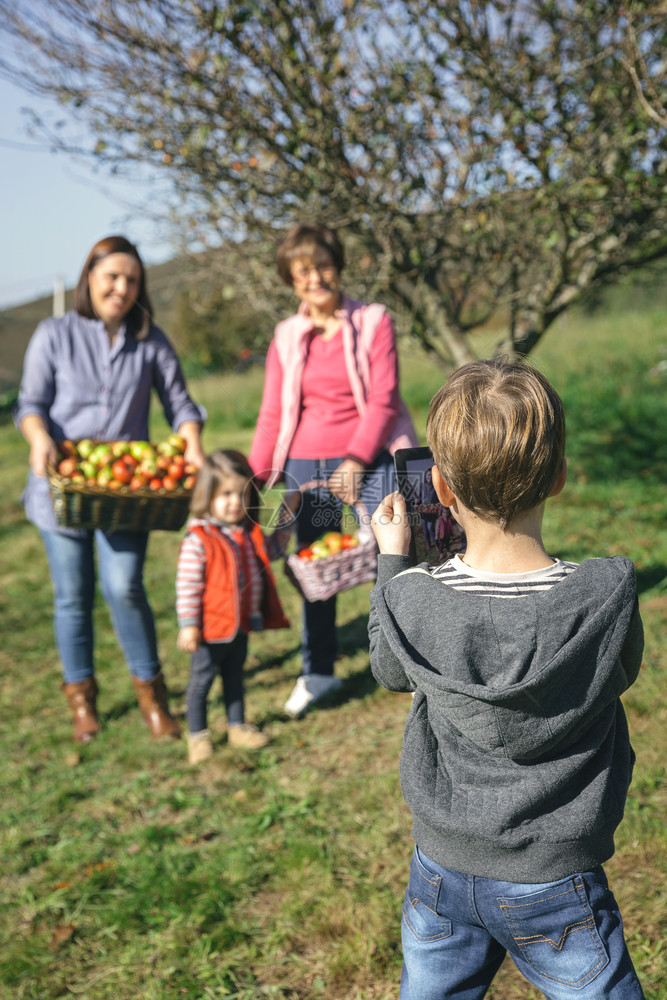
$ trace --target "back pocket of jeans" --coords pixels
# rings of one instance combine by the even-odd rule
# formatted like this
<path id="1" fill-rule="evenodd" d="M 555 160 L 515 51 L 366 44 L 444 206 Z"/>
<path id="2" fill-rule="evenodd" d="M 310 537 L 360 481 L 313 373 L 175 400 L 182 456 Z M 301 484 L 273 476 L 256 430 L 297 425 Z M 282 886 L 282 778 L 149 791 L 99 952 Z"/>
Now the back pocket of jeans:
<path id="1" fill-rule="evenodd" d="M 499 897 L 498 901 L 518 950 L 525 961 L 538 973 L 546 979 L 576 989 L 581 989 L 593 980 L 608 963 L 608 957 L 598 933 L 583 881 L 579 875 L 545 889 L 517 897 Z"/>
<path id="2" fill-rule="evenodd" d="M 427 869 L 417 851 L 415 850 L 403 906 L 403 920 L 405 925 L 415 939 L 423 942 L 444 940 L 452 935 L 452 921 L 438 912 L 442 880 L 440 875 Z"/>

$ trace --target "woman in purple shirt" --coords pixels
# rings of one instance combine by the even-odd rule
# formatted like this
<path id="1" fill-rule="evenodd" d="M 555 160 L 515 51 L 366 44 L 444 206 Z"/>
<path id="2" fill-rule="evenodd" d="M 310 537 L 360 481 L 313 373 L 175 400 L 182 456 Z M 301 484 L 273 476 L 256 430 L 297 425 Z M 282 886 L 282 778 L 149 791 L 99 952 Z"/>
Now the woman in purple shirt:
<path id="1" fill-rule="evenodd" d="M 30 471 L 23 499 L 28 519 L 40 529 L 46 548 L 54 590 L 54 618 L 56 642 L 63 667 L 65 694 L 73 715 L 75 740 L 88 743 L 100 729 L 96 706 L 98 689 L 94 674 L 92 614 L 95 584 L 95 548 L 102 595 L 110 608 L 114 629 L 125 654 L 143 716 L 154 736 L 179 736 L 179 726 L 167 708 L 167 693 L 158 657 L 154 618 L 143 587 L 143 570 L 148 538 L 147 532 L 105 532 L 60 528 L 55 519 L 45 472 L 47 463 L 56 463 L 56 440 L 89 438 L 111 440 L 147 440 L 151 390 L 156 389 L 169 424 L 187 440 L 186 459 L 199 467 L 203 461 L 200 435 L 204 412 L 190 399 L 176 354 L 164 333 L 153 324 L 143 265 L 136 248 L 122 236 L 110 236 L 98 242 L 89 253 L 74 293 L 74 309 L 61 318 L 49 318 L 38 325 L 26 352 L 15 423 L 30 446 Z"/>

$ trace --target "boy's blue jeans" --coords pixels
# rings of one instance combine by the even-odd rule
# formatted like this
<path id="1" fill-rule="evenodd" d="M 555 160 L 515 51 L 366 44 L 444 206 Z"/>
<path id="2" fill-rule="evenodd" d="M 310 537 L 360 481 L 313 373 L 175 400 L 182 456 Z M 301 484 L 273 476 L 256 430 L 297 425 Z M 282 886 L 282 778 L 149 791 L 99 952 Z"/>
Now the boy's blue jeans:
<path id="1" fill-rule="evenodd" d="M 621 917 L 602 868 L 543 884 L 511 883 L 462 874 L 442 867 L 424 856 L 416 846 L 413 856 L 403 908 L 402 935 L 404 962 L 400 993 L 401 1000 L 482 1000 L 507 952 L 523 975 L 550 1000 L 643 1000 L 644 995 L 625 944 Z"/>

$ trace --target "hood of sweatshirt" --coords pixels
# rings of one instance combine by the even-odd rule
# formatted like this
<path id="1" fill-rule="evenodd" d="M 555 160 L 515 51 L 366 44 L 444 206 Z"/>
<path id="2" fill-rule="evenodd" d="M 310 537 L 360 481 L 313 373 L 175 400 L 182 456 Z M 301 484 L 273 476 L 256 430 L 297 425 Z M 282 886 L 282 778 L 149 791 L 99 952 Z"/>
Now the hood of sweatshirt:
<path id="1" fill-rule="evenodd" d="M 405 571 L 374 592 L 372 604 L 387 642 L 402 668 L 409 686 L 426 697 L 430 725 L 435 733 L 449 731 L 485 753 L 527 763 L 569 751 L 590 731 L 596 716 L 607 716 L 612 705 L 635 677 L 628 678 L 620 654 L 636 604 L 633 563 L 622 557 L 589 560 L 549 589 L 510 600 L 458 591 L 418 568 Z"/>

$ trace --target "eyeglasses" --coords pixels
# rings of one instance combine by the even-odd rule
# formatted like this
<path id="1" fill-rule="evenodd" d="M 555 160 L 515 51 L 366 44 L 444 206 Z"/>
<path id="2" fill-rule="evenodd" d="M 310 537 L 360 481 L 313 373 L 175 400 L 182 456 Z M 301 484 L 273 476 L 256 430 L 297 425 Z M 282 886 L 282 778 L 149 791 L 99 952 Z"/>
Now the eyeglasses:
<path id="1" fill-rule="evenodd" d="M 329 280 L 337 275 L 337 267 L 332 263 L 326 264 L 298 265 L 293 268 L 291 272 L 292 279 L 295 284 L 305 284 L 310 278 L 312 272 L 316 272 L 318 276 L 325 280 Z"/>

